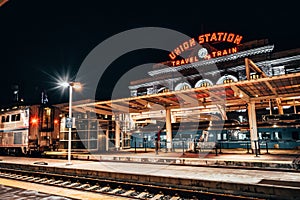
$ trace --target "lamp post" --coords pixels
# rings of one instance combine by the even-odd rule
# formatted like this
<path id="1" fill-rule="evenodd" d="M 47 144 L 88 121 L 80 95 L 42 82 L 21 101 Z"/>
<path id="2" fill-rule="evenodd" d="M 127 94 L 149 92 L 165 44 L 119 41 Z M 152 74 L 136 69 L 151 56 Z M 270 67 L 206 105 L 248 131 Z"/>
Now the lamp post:
<path id="1" fill-rule="evenodd" d="M 82 88 L 81 87 L 81 84 L 78 82 L 68 82 L 70 83 L 65 82 L 61 84 L 65 87 L 69 87 L 69 117 L 68 115 L 69 120 L 69 124 L 67 125 L 69 129 L 68 132 L 68 161 L 66 165 L 72 165 L 71 160 L 71 151 L 72 129 L 72 123 L 73 125 L 72 118 L 72 98 L 73 88 L 78 89 Z"/>
<path id="2" fill-rule="evenodd" d="M 73 85 L 69 84 L 69 116 L 68 116 L 70 120 L 71 124 L 71 126 L 69 126 L 68 139 L 68 161 L 67 165 L 72 165 L 71 160 L 71 141 L 72 137 L 71 139 L 72 133 L 71 135 L 72 127 L 72 123 L 73 125 L 72 118 L 72 86 Z"/>

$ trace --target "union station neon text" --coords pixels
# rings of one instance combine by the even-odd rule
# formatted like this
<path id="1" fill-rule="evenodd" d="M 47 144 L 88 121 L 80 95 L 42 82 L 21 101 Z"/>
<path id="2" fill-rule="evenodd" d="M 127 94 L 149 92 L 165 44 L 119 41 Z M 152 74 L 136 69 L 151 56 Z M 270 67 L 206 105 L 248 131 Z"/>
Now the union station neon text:
<path id="1" fill-rule="evenodd" d="M 240 44 L 241 41 L 243 37 L 239 35 L 233 33 L 221 32 L 213 32 L 215 33 L 210 33 L 199 35 L 198 39 L 198 43 L 201 44 L 212 42 L 225 42 L 232 43 L 237 45 Z M 185 51 L 186 51 L 195 46 L 196 46 L 196 40 L 193 38 L 192 38 L 188 41 L 186 41 L 181 44 L 170 53 L 169 56 L 172 59 L 170 60 L 175 60 L 177 56 L 178 56 Z M 226 53 L 228 54 L 230 53 L 227 49 L 225 53 L 223 54 L 218 51 L 214 52 L 212 52 L 212 56 L 210 57 L 215 57 L 225 55 Z M 224 51 L 223 49 L 222 52 Z"/>
<path id="2" fill-rule="evenodd" d="M 229 54 L 236 53 L 238 51 L 236 46 L 232 48 L 224 49 L 225 50 L 214 51 L 204 57 L 204 59 L 208 59 L 223 56 L 225 56 Z M 200 61 L 198 60 L 200 59 L 196 56 L 192 56 L 192 57 L 170 61 L 171 62 L 171 66 L 178 66 L 187 64 Z"/>

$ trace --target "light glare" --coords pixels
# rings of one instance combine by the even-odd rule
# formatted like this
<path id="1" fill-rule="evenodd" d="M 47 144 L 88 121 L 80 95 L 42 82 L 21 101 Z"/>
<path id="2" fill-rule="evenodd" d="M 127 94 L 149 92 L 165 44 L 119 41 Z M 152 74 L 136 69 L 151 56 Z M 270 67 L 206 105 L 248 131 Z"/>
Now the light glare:
<path id="1" fill-rule="evenodd" d="M 69 85 L 69 83 L 67 82 L 63 82 L 59 84 L 64 87 L 68 87 Z"/>

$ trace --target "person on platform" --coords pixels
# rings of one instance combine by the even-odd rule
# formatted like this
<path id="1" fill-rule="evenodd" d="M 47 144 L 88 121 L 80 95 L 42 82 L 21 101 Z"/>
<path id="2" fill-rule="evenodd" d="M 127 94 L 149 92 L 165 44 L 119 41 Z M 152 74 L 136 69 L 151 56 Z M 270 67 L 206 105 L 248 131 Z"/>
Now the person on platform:
<path id="1" fill-rule="evenodd" d="M 158 152 L 160 149 L 160 140 L 161 130 L 159 126 L 158 127 L 158 132 L 156 133 L 155 142 L 156 154 L 158 154 Z"/>

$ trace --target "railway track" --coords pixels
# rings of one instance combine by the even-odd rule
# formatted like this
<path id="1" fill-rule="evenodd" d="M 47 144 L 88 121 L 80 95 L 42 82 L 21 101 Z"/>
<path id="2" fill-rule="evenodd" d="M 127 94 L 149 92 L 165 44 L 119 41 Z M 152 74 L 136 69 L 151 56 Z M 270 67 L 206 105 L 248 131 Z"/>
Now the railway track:
<path id="1" fill-rule="evenodd" d="M 190 189 L 175 188 L 167 187 L 159 185 L 150 185 L 138 183 L 117 181 L 98 178 L 83 177 L 66 175 L 43 172 L 35 171 L 29 171 L 17 169 L 0 168 L 0 177 L 10 179 L 21 181 L 30 182 L 39 184 L 48 185 L 84 191 L 124 197 L 133 199 L 156 200 L 220 200 L 255 199 L 257 200 L 262 198 L 256 198 L 241 196 L 237 196 L 230 194 L 221 194 L 209 192 Z"/>

